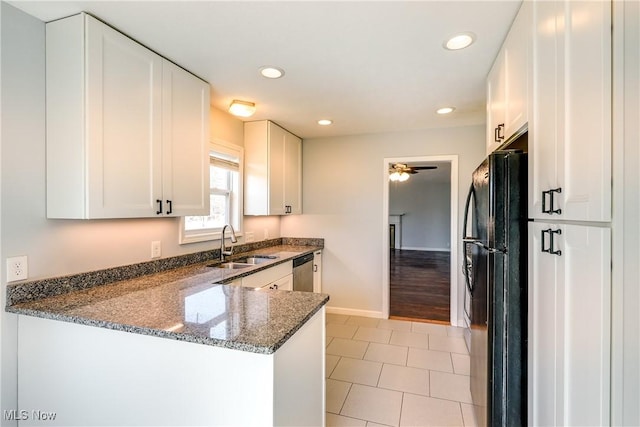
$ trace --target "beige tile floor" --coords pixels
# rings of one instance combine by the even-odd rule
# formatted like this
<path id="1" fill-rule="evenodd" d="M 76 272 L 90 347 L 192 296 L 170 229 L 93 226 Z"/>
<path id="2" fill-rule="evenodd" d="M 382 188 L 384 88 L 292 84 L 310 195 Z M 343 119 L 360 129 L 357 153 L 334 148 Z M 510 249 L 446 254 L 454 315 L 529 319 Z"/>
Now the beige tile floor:
<path id="1" fill-rule="evenodd" d="M 462 329 L 448 326 L 395 320 L 384 320 L 342 315 L 327 314 L 326 385 L 326 426 L 475 426 L 469 389 L 469 357 L 462 333 Z"/>

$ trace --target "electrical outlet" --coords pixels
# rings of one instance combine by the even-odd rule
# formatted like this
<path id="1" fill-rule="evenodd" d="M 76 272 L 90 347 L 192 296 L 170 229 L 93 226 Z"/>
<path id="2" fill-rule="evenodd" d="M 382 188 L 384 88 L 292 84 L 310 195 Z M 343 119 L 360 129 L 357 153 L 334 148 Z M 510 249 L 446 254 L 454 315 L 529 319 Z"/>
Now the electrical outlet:
<path id="1" fill-rule="evenodd" d="M 151 258 L 153 259 L 162 257 L 161 256 L 161 241 L 152 241 L 151 244 Z"/>
<path id="2" fill-rule="evenodd" d="M 245 243 L 249 243 L 254 242 L 254 232 L 247 231 L 246 233 L 245 231 Z"/>
<path id="3" fill-rule="evenodd" d="M 28 277 L 28 262 L 27 256 L 17 256 L 19 257 L 6 258 L 6 278 L 7 282 L 10 282 L 22 280 L 26 280 Z"/>

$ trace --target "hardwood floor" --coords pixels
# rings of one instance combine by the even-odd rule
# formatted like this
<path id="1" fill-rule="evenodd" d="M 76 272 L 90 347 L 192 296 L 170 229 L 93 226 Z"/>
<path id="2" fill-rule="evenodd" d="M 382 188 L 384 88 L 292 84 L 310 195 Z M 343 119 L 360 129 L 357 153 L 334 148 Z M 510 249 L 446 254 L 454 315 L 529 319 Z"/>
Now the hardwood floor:
<path id="1" fill-rule="evenodd" d="M 394 318 L 429 321 L 444 322 L 449 323 L 450 319 L 450 252 L 415 251 L 409 250 L 391 250 L 390 255 L 390 316 Z"/>

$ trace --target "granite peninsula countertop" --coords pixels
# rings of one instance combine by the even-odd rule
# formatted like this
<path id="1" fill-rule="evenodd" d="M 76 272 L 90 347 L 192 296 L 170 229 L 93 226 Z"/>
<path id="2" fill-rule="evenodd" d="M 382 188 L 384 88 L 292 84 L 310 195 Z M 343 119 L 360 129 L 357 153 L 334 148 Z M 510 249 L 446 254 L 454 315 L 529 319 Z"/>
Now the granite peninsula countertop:
<path id="1" fill-rule="evenodd" d="M 52 288 L 51 284 L 35 282 L 12 286 L 8 291 L 8 312 L 190 342 L 264 354 L 272 354 L 328 301 L 329 295 L 306 292 L 254 289 L 225 283 L 257 272 L 322 248 L 318 245 L 278 244 L 236 254 L 229 260 L 254 255 L 267 255 L 277 257 L 251 267 L 235 270 L 210 267 L 219 260 L 212 259 L 137 277 L 44 297 L 37 297 L 43 288 Z M 74 283 L 82 280 L 74 279 Z"/>

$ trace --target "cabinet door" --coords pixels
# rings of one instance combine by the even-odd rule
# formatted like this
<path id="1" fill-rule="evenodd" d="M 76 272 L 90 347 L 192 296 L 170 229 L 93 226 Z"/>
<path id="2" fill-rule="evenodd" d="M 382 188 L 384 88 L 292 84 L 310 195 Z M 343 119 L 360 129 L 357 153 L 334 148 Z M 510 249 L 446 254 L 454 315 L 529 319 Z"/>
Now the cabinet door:
<path id="1" fill-rule="evenodd" d="M 314 253 L 313 266 L 313 292 L 320 293 L 322 288 L 322 251 L 317 251 Z"/>
<path id="2" fill-rule="evenodd" d="M 563 113 L 558 123 L 563 149 L 563 161 L 559 163 L 559 185 L 562 189 L 562 219 L 593 221 L 610 221 L 611 217 L 611 27 L 611 3 L 607 1 L 565 1 L 564 6 L 564 24 L 560 32 L 562 65 L 561 84 L 558 93 Z"/>
<path id="3" fill-rule="evenodd" d="M 162 97 L 162 60 L 159 56 L 92 17 L 86 16 L 86 105 L 87 192 L 88 218 L 145 217 L 154 216 L 156 208 L 156 199 L 162 195 L 161 167 Z"/>
<path id="4" fill-rule="evenodd" d="M 531 53 L 529 48 L 532 23 L 530 2 L 523 2 L 506 39 L 504 46 L 504 62 L 505 92 L 504 127 L 505 141 L 508 140 L 528 122 L 528 83 L 530 64 L 529 58 Z"/>
<path id="5" fill-rule="evenodd" d="M 288 208 L 287 213 L 294 214 L 302 214 L 302 208 L 301 185 L 302 151 L 302 143 L 301 139 L 294 135 L 287 132 L 285 135 L 284 158 L 285 178 L 284 183 L 285 205 Z"/>
<path id="6" fill-rule="evenodd" d="M 504 53 L 502 49 L 498 55 L 490 72 L 487 78 L 487 154 L 489 154 L 497 149 L 504 141 L 505 109 L 505 80 Z"/>
<path id="7" fill-rule="evenodd" d="M 268 127 L 268 147 L 269 201 L 269 215 L 282 215 L 286 213 L 285 204 L 285 169 L 286 165 L 284 156 L 285 150 L 285 140 L 287 132 L 279 126 L 273 123 L 269 122 Z"/>
<path id="8" fill-rule="evenodd" d="M 606 425 L 609 419 L 610 371 L 610 275 L 611 257 L 610 230 L 605 228 L 571 225 L 556 225 L 535 222 L 529 225 L 529 395 L 529 425 Z M 542 252 L 542 249 L 550 249 L 559 253 Z"/>
<path id="9" fill-rule="evenodd" d="M 563 2 L 533 2 L 535 31 L 533 38 L 534 64 L 533 89 L 534 102 L 533 125 L 529 146 L 530 172 L 530 217 L 547 220 L 611 221 L 611 2 L 567 1 Z M 561 211 L 551 214 L 543 212 L 543 205 L 550 209 L 552 196 L 554 208 Z"/>
<path id="10" fill-rule="evenodd" d="M 292 291 L 293 289 L 293 276 L 294 275 L 290 274 L 277 280 L 265 286 L 264 288 L 279 290 L 283 290 Z"/>
<path id="11" fill-rule="evenodd" d="M 534 23 L 533 42 L 533 74 L 532 79 L 533 103 L 532 122 L 529 128 L 529 145 L 528 149 L 529 169 L 529 218 L 549 219 L 549 215 L 542 213 L 543 191 L 557 188 L 558 184 L 557 169 L 557 163 L 561 158 L 561 154 L 558 150 L 558 137 L 557 124 L 559 112 L 556 100 L 558 96 L 558 65 L 556 41 L 557 25 L 562 25 L 557 14 L 558 2 L 547 1 L 533 2 L 533 19 Z"/>
<path id="12" fill-rule="evenodd" d="M 209 179 L 209 85 L 176 65 L 164 60 L 163 77 L 163 189 L 161 197 L 163 201 L 163 215 L 177 216 L 192 215 L 209 215 Z"/>

